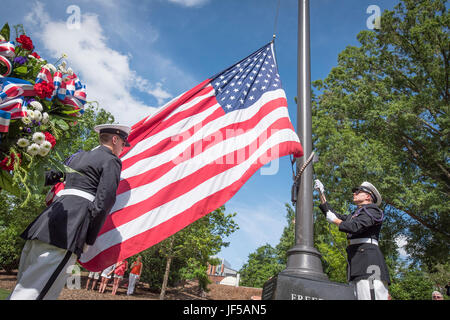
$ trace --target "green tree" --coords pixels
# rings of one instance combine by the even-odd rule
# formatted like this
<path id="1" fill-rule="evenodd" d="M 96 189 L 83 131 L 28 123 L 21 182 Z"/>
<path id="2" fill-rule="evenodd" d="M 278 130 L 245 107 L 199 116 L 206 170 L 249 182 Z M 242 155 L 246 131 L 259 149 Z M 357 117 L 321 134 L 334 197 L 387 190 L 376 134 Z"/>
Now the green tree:
<path id="1" fill-rule="evenodd" d="M 278 259 L 280 264 L 287 264 L 287 251 L 293 247 L 295 243 L 295 211 L 292 206 L 287 203 L 285 204 L 286 210 L 286 217 L 287 225 L 284 229 L 279 242 L 275 248 L 277 252 Z"/>
<path id="2" fill-rule="evenodd" d="M 391 11 L 385 11 L 381 18 L 381 29 L 373 31 L 361 31 L 358 35 L 359 47 L 349 46 L 339 54 L 338 64 L 323 81 L 313 83 L 319 92 L 313 103 L 313 141 L 315 150 L 320 156 L 320 161 L 315 166 L 316 175 L 326 186 L 329 202 L 335 207 L 350 201 L 351 188 L 366 180 L 372 182 L 382 194 L 386 216 L 384 244 L 387 251 L 395 252 L 395 238 L 402 234 L 407 238 L 406 250 L 414 260 L 430 269 L 437 263 L 449 262 L 450 225 L 449 204 L 450 178 L 448 146 L 449 130 L 449 71 L 450 41 L 448 35 L 450 20 L 445 0 L 403 0 Z"/>
<path id="3" fill-rule="evenodd" d="M 428 278 L 426 273 L 412 266 L 408 267 L 404 266 L 400 267 L 393 280 L 389 290 L 392 299 L 397 300 L 431 300 L 431 294 L 433 290 L 433 285 L 432 281 Z"/>
<path id="4" fill-rule="evenodd" d="M 438 264 L 433 267 L 433 269 L 428 272 L 427 277 L 433 284 L 433 285 L 436 289 L 437 290 L 441 292 L 445 292 L 445 286 L 450 283 L 450 263 L 445 263 L 447 264 Z"/>
<path id="5" fill-rule="evenodd" d="M 206 290 L 209 283 L 207 275 L 207 262 L 214 264 L 216 261 L 210 257 L 218 254 L 223 247 L 227 247 L 229 243 L 222 240 L 238 229 L 238 226 L 233 219 L 236 213 L 230 214 L 225 213 L 224 205 L 204 217 L 199 219 L 165 240 L 141 253 L 145 267 L 141 277 L 143 281 L 148 282 L 152 288 L 161 288 L 160 299 L 164 299 L 165 291 L 167 287 L 181 281 L 195 279 L 199 281 L 199 290 Z"/>
<path id="6" fill-rule="evenodd" d="M 323 233 L 315 235 L 315 246 L 322 256 L 322 264 L 324 273 L 327 275 L 330 281 L 345 283 L 347 282 L 347 255 L 345 249 L 347 245 L 346 234 L 338 230 L 337 227 L 321 220 Z"/>
<path id="7" fill-rule="evenodd" d="M 283 270 L 286 266 L 279 262 L 278 251 L 269 244 L 266 244 L 257 248 L 255 252 L 249 254 L 247 263 L 244 264 L 239 272 L 241 276 L 240 281 L 242 286 L 257 287 L 262 288 L 265 282 Z"/>

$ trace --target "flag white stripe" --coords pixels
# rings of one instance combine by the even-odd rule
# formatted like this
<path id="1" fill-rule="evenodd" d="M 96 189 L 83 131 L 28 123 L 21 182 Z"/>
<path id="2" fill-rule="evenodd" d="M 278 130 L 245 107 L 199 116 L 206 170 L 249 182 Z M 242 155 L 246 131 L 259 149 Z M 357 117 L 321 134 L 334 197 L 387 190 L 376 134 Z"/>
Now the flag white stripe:
<path id="1" fill-rule="evenodd" d="M 135 156 L 144 151 L 152 147 L 161 141 L 168 138 L 173 136 L 175 132 L 176 133 L 182 132 L 193 126 L 191 125 L 187 125 L 191 122 L 200 123 L 222 106 L 216 104 L 202 112 L 195 115 L 182 120 L 157 133 L 153 135 L 148 137 L 140 142 L 128 153 L 122 158 L 122 162 L 133 156 Z"/>
<path id="2" fill-rule="evenodd" d="M 256 160 L 270 149 L 284 142 L 296 140 L 298 139 L 291 129 L 285 129 L 276 132 L 265 141 L 256 152 L 251 155 L 247 160 L 205 181 L 196 187 L 181 196 L 158 207 L 138 217 L 99 236 L 91 249 L 80 257 L 80 261 L 84 263 L 92 259 L 99 253 L 117 244 L 125 241 L 130 238 L 153 228 L 195 205 L 197 202 L 227 187 L 240 179 Z"/>

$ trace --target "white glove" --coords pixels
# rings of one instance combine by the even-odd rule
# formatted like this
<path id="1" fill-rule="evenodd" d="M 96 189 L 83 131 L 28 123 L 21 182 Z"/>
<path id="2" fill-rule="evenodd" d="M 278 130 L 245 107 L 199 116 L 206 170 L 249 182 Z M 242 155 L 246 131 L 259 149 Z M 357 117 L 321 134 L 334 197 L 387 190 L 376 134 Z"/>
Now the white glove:
<path id="1" fill-rule="evenodd" d="M 86 242 L 83 247 L 83 253 L 86 253 L 88 251 L 91 246 L 86 244 Z"/>
<path id="2" fill-rule="evenodd" d="M 314 179 L 314 189 L 319 191 L 319 192 L 323 194 L 324 192 L 324 186 L 320 180 L 316 179 L 315 181 Z"/>
<path id="3" fill-rule="evenodd" d="M 331 223 L 335 223 L 333 222 L 338 219 L 336 215 L 332 212 L 331 211 L 327 211 L 326 216 L 327 221 Z"/>

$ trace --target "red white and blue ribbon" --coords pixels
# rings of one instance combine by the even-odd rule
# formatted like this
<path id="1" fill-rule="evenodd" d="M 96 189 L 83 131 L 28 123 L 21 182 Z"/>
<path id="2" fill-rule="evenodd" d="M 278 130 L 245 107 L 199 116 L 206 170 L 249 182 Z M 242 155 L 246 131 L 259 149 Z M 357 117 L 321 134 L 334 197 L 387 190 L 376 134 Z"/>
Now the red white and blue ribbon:
<path id="1" fill-rule="evenodd" d="M 28 81 L 21 79 L 9 77 L 0 77 L 0 112 L 2 115 L 0 127 L 0 132 L 8 132 L 9 128 L 10 120 L 19 119 L 26 116 L 25 105 L 25 101 L 20 97 L 25 96 L 36 96 L 33 85 Z"/>
<path id="2" fill-rule="evenodd" d="M 3 64 L 7 69 L 7 70 L 4 74 L 0 74 L 0 77 L 5 77 L 10 75 L 12 71 L 12 64 L 10 60 L 7 58 L 11 58 L 14 57 L 15 53 L 15 47 L 13 42 L 1 41 L 0 42 L 0 64 Z"/>
<path id="3" fill-rule="evenodd" d="M 71 106 L 76 109 L 80 109 L 80 113 L 84 113 L 84 105 L 86 102 L 86 92 L 85 85 L 83 85 L 79 79 L 76 74 L 69 75 L 64 77 L 60 71 L 56 71 L 53 76 L 47 68 L 43 67 L 37 76 L 35 83 L 44 82 L 52 82 L 55 88 L 53 92 L 52 98 L 56 95 L 63 103 L 63 104 Z"/>
<path id="4" fill-rule="evenodd" d="M 35 83 L 48 82 L 53 82 L 53 77 L 49 69 L 42 67 L 36 78 Z"/>
<path id="5" fill-rule="evenodd" d="M 9 131 L 9 126 L 11 118 L 11 114 L 9 112 L 2 110 L 0 110 L 0 132 L 5 133 Z"/>
<path id="6" fill-rule="evenodd" d="M 1 41 L 0 42 L 0 55 L 5 56 L 10 58 L 15 56 L 15 46 L 13 42 Z"/>
<path id="7" fill-rule="evenodd" d="M 15 119 L 19 119 L 26 116 L 26 109 L 25 111 L 26 102 L 21 98 L 17 98 L 8 101 L 4 103 L 0 104 L 0 111 L 7 112 L 10 114 L 10 119 L 14 120 Z"/>
<path id="8" fill-rule="evenodd" d="M 33 85 L 29 82 L 25 80 L 16 78 L 8 77 L 0 77 L 0 104 L 2 103 L 20 96 L 36 96 Z"/>

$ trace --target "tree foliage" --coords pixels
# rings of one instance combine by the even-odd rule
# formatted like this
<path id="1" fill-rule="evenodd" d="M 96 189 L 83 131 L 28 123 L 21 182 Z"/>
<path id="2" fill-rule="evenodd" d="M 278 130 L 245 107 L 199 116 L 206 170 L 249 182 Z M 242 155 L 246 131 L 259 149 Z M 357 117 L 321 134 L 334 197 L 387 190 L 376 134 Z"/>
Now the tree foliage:
<path id="1" fill-rule="evenodd" d="M 315 86 L 320 92 L 313 102 L 313 138 L 315 151 L 320 155 L 320 162 L 315 165 L 317 177 L 323 182 L 329 194 L 328 198 L 333 206 L 350 200 L 351 188 L 366 180 L 372 182 L 383 196 L 384 209 L 390 221 L 392 241 L 402 233 L 407 239 L 406 249 L 416 263 L 425 264 L 429 270 L 436 263 L 448 261 L 450 233 L 449 196 L 450 184 L 448 144 L 449 132 L 449 67 L 450 41 L 448 35 L 450 20 L 445 0 L 403 0 L 391 11 L 385 11 L 381 18 L 381 29 L 374 31 L 361 31 L 358 35 L 359 47 L 349 46 L 339 54 L 338 64 L 323 81 L 316 81 Z"/>
<path id="2" fill-rule="evenodd" d="M 283 270 L 285 266 L 280 263 L 278 254 L 276 249 L 269 244 L 265 244 L 265 245 L 258 247 L 255 252 L 249 254 L 247 263 L 244 264 L 240 271 L 241 279 L 241 285 L 245 286 L 262 288 L 265 282 Z"/>
<path id="3" fill-rule="evenodd" d="M 397 272 L 397 276 L 394 280 L 389 289 L 390 295 L 393 300 L 430 300 L 433 289 L 433 282 L 429 278 L 426 273 L 418 269 L 413 267 L 409 267 L 401 266 Z"/>
<path id="4" fill-rule="evenodd" d="M 233 218 L 237 213 L 229 214 L 225 214 L 225 207 L 223 206 L 204 217 L 194 222 L 175 234 L 161 242 L 142 252 L 144 267 L 141 278 L 145 282 L 149 284 L 151 288 L 159 290 L 163 287 L 163 281 L 168 259 L 171 259 L 167 284 L 172 286 L 185 280 L 195 279 L 199 281 L 200 289 L 206 290 L 209 283 L 207 275 L 207 263 L 216 264 L 215 259 L 211 257 L 215 255 L 224 247 L 230 244 L 223 240 L 237 230 L 238 226 Z"/>

